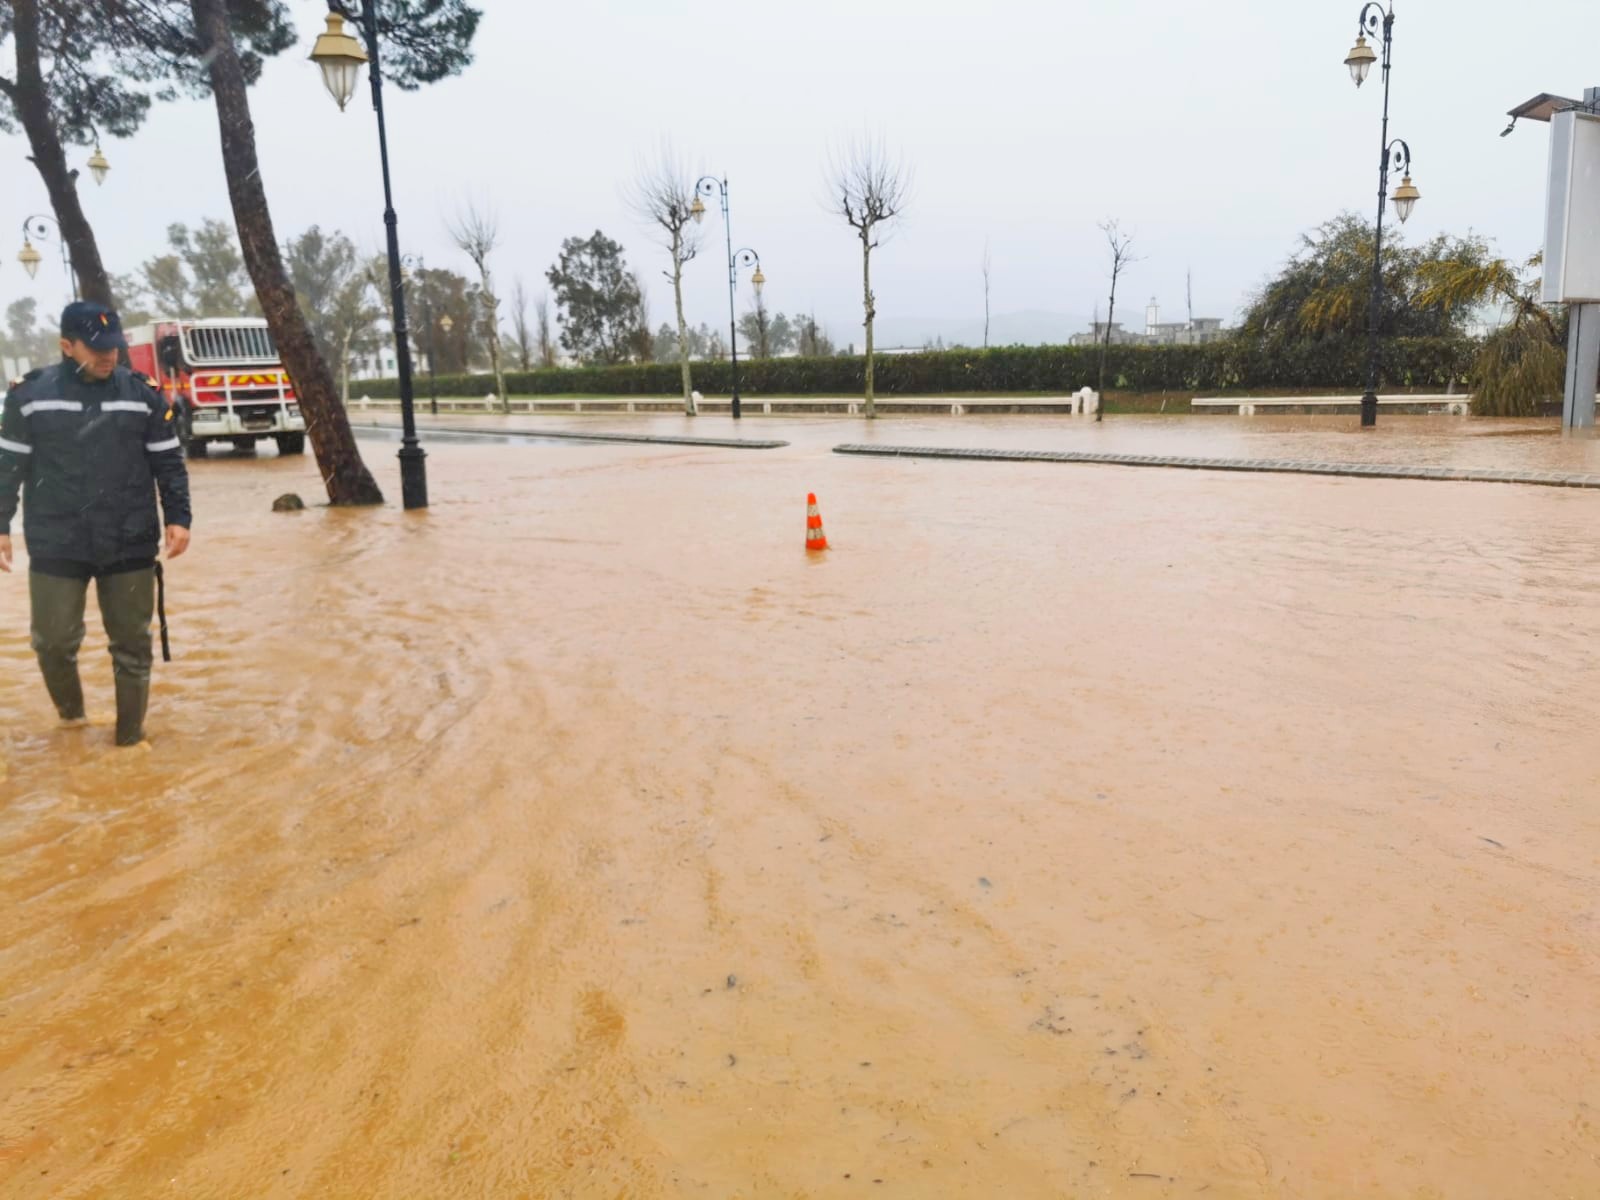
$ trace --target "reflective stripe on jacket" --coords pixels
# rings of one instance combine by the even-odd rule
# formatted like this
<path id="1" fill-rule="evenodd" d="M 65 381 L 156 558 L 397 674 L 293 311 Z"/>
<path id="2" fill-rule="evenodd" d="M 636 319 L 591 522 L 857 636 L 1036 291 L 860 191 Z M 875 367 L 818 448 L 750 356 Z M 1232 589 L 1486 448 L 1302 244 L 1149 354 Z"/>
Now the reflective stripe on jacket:
<path id="1" fill-rule="evenodd" d="M 7 393 L 0 422 L 0 530 L 8 533 L 21 491 L 29 556 L 103 565 L 130 559 L 155 557 L 160 547 L 162 523 L 189 527 L 191 520 L 187 473 L 175 421 L 169 406 L 139 377 L 121 366 L 105 382 L 85 382 L 71 362 L 32 373 Z M 159 489 L 163 522 L 155 501 Z"/>

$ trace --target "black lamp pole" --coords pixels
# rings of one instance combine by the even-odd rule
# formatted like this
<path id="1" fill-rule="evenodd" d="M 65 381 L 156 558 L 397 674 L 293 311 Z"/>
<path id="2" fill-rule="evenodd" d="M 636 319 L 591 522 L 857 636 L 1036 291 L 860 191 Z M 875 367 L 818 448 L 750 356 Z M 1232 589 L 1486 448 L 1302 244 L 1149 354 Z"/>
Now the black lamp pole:
<path id="1" fill-rule="evenodd" d="M 1363 428 L 1375 427 L 1377 418 L 1379 371 L 1379 329 L 1381 318 L 1383 286 L 1381 258 L 1385 216 L 1388 198 L 1388 181 L 1391 168 L 1408 176 L 1411 162 L 1409 146 L 1402 140 L 1389 140 L 1389 107 L 1394 15 L 1392 1 L 1387 8 L 1376 0 L 1371 0 L 1361 9 L 1357 49 L 1348 60 L 1358 87 L 1365 78 L 1365 68 L 1357 73 L 1354 65 L 1360 54 L 1369 70 L 1372 53 L 1363 50 L 1365 36 L 1382 37 L 1381 66 L 1384 88 L 1381 134 L 1382 149 L 1374 246 L 1373 274 L 1368 323 L 1368 358 L 1367 389 L 1361 400 L 1360 423 Z M 1397 192 L 1397 208 L 1403 223 L 1414 201 L 1403 201 Z"/>
<path id="2" fill-rule="evenodd" d="M 32 237 L 47 242 L 51 239 L 50 226 L 54 225 L 56 230 L 55 238 L 60 247 L 64 272 L 69 279 L 74 302 L 79 299 L 79 294 L 77 274 L 70 262 L 69 249 L 60 229 L 59 223 L 54 217 L 46 215 L 29 215 L 22 224 L 26 245 L 31 244 Z"/>
<path id="3" fill-rule="evenodd" d="M 732 371 L 731 413 L 732 419 L 739 419 L 741 415 L 735 305 L 736 276 L 738 263 L 731 244 L 731 223 L 729 215 L 729 197 L 727 180 L 706 175 L 697 182 L 696 189 L 699 194 L 708 197 L 714 194 L 719 195 L 724 223 L 728 256 L 730 319 L 730 347 Z"/>
<path id="4" fill-rule="evenodd" d="M 410 269 L 414 263 L 414 272 L 420 286 L 425 319 L 429 332 L 428 355 L 428 372 L 430 391 L 430 411 L 433 416 L 438 416 L 438 401 L 436 383 L 436 355 L 435 342 L 436 330 L 426 281 L 422 276 L 425 269 L 425 263 L 422 257 L 407 255 L 403 261 L 403 265 Z"/>
<path id="5" fill-rule="evenodd" d="M 403 428 L 399 455 L 403 506 L 408 509 L 428 507 L 425 460 L 426 456 L 418 441 L 414 417 L 412 370 L 396 216 L 393 204 L 383 103 L 376 7 L 377 0 L 366 0 L 359 15 L 354 14 L 343 0 L 328 0 L 329 10 L 360 24 L 366 49 L 373 102 L 377 120 L 385 203 L 384 220 L 386 226 L 389 279 L 392 301 Z"/>

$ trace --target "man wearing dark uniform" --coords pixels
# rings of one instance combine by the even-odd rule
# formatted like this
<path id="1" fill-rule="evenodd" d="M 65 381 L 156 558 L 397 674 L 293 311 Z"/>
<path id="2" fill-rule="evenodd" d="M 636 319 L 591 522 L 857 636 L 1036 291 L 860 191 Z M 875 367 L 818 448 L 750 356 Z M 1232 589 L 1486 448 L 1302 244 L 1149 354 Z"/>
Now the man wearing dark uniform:
<path id="1" fill-rule="evenodd" d="M 6 393 L 0 432 L 0 572 L 12 570 L 10 526 L 22 492 L 32 618 L 32 643 L 51 699 L 65 723 L 84 723 L 84 701 L 77 666 L 89 580 L 93 580 L 113 662 L 117 711 L 116 743 L 124 747 L 142 743 L 152 658 L 151 624 L 155 598 L 156 556 L 164 541 L 155 498 L 159 489 L 167 558 L 176 558 L 188 548 L 191 517 L 186 467 L 171 410 L 144 378 L 117 364 L 118 352 L 126 346 L 117 313 L 102 305 L 77 301 L 63 311 L 60 330 L 63 362 L 31 373 Z"/>

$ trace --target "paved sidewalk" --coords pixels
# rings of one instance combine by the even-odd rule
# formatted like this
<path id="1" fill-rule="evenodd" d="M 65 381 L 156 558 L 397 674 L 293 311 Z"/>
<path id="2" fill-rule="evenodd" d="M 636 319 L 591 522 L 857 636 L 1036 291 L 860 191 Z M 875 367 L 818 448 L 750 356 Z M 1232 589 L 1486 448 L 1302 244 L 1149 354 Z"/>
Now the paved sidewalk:
<path id="1" fill-rule="evenodd" d="M 1259 473 L 1273 473 L 1468 482 L 1489 482 L 1589 489 L 1600 489 L 1600 474 L 1588 474 L 1367 463 L 1344 463 L 1265 459 L 1241 459 L 1079 452 L 1035 451 L 845 444 L 834 447 L 835 453 L 849 455 L 993 461 L 1053 462 Z"/>

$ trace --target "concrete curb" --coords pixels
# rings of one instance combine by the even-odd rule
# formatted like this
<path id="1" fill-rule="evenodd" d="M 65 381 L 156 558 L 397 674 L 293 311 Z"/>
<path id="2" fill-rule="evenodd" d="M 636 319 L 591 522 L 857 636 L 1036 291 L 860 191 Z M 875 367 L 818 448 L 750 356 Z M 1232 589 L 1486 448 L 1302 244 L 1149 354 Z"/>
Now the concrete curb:
<path id="1" fill-rule="evenodd" d="M 1391 464 L 1305 462 L 1292 460 L 1196 458 L 1176 456 L 1070 452 L 1024 451 L 844 444 L 834 447 L 834 453 L 846 455 L 1013 462 L 1047 462 L 1258 473 L 1270 473 L 1457 482 L 1488 482 L 1600 490 L 1600 475 L 1467 468 L 1417 467 Z"/>
<path id="2" fill-rule="evenodd" d="M 523 429 L 463 429 L 428 425 L 418 429 L 419 436 L 424 438 L 438 434 L 479 439 L 563 440 L 758 450 L 776 449 L 788 446 L 787 441 L 748 439 L 714 439 L 593 432 L 580 433 L 568 431 Z M 375 423 L 352 423 L 354 430 L 377 430 L 400 433 L 400 426 Z"/>

